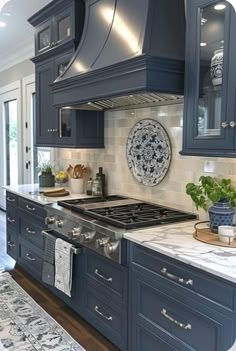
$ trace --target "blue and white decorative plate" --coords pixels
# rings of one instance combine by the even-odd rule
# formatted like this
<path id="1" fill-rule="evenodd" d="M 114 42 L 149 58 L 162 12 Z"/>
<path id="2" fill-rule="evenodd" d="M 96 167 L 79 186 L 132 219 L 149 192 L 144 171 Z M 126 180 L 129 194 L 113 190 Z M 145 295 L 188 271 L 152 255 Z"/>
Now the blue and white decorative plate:
<path id="1" fill-rule="evenodd" d="M 160 123 L 152 119 L 144 119 L 135 124 L 129 134 L 127 142 L 127 156 L 128 166 L 131 172 L 138 182 L 147 186 L 154 186 L 160 183 L 165 176 L 169 168 L 171 160 L 171 144 L 167 133 Z"/>

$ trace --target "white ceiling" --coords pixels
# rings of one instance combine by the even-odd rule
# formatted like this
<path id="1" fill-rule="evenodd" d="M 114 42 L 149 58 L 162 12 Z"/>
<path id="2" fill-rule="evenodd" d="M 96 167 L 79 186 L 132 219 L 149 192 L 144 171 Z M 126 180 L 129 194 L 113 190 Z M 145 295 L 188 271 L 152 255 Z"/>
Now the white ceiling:
<path id="1" fill-rule="evenodd" d="M 0 21 L 6 22 L 6 27 L 2 28 L 0 26 L 0 72 L 8 68 L 13 65 L 33 56 L 34 52 L 34 29 L 27 21 L 28 18 L 51 1 L 52 0 L 9 0 L 2 9 L 0 13 Z M 11 16 L 5 16 L 4 13 L 9 13 Z M 1 6 L 1 0 L 0 1 Z"/>

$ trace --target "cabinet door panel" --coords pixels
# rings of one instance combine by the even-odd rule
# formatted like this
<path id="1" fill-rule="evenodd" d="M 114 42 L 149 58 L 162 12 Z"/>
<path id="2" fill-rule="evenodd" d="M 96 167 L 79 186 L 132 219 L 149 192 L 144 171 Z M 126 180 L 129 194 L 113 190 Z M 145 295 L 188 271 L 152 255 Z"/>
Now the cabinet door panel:
<path id="1" fill-rule="evenodd" d="M 157 329 L 157 335 L 160 331 L 167 336 L 170 335 L 179 342 L 184 344 L 188 348 L 200 351 L 210 350 L 219 351 L 227 350 L 232 343 L 233 337 L 232 331 L 234 323 L 232 318 L 228 317 L 210 309 L 208 309 L 198 304 L 194 305 L 185 304 L 185 299 L 175 298 L 175 295 L 166 293 L 158 283 L 143 274 L 133 271 L 132 274 L 132 288 L 135 293 L 133 304 L 133 313 L 132 317 L 137 324 L 144 323 L 148 323 Z"/>
<path id="2" fill-rule="evenodd" d="M 231 43 L 230 42 L 231 20 L 235 15 L 231 5 L 226 1 L 220 1 L 198 0 L 200 1 L 188 2 L 187 46 L 186 53 L 186 70 L 184 136 L 183 151 L 193 150 L 193 151 L 207 154 L 208 150 L 212 150 L 219 153 L 223 150 L 233 150 L 234 132 L 234 107 L 231 102 L 230 92 L 235 91 L 235 81 L 233 76 L 230 72 Z M 221 5 L 221 10 L 217 10 L 217 5 Z"/>
<path id="3" fill-rule="evenodd" d="M 74 27 L 73 22 L 73 12 L 71 7 L 66 9 L 55 15 L 53 20 L 54 22 L 54 37 L 55 45 L 58 45 L 63 43 L 71 39 L 74 35 L 73 31 Z"/>
<path id="4" fill-rule="evenodd" d="M 58 110 L 57 108 L 58 120 L 58 137 L 57 144 L 68 146 L 72 145 L 75 143 L 76 133 L 75 126 L 76 110 L 68 109 L 69 108 L 65 108 Z M 74 51 L 70 51 L 65 54 L 59 56 L 55 58 L 55 79 L 61 74 L 64 72 L 73 55 Z"/>
<path id="5" fill-rule="evenodd" d="M 43 52 L 51 48 L 52 47 L 53 37 L 53 24 L 51 19 L 49 19 L 39 26 L 37 27 L 35 35 L 35 50 L 36 54 L 42 53 Z"/>
<path id="6" fill-rule="evenodd" d="M 36 65 L 36 145 L 53 145 L 55 138 L 55 117 L 56 111 L 53 106 L 53 102 L 50 84 L 53 82 L 54 76 L 54 61 L 53 59 L 47 60 L 42 63 Z"/>

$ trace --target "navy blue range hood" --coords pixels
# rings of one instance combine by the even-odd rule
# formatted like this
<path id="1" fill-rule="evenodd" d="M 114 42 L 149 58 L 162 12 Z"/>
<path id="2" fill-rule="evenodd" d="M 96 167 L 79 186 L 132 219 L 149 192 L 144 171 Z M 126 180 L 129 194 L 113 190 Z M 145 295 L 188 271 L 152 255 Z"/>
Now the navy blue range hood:
<path id="1" fill-rule="evenodd" d="M 184 82 L 185 21 L 184 0 L 86 0 L 86 16 L 82 38 L 75 54 L 64 73 L 56 79 L 52 86 L 54 105 L 60 107 L 107 109 L 158 103 L 162 104 L 182 101 Z"/>

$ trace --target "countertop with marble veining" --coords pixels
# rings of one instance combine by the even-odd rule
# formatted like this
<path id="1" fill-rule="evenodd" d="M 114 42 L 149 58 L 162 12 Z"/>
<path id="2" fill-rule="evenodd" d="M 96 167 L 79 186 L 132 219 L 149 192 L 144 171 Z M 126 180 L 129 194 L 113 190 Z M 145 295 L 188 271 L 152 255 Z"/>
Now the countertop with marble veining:
<path id="1" fill-rule="evenodd" d="M 152 227 L 140 230 L 127 231 L 124 236 L 126 239 L 136 243 L 170 257 L 218 276 L 232 282 L 236 283 L 236 248 L 221 247 L 203 243 L 193 238 L 194 227 L 195 221 L 188 221 L 190 222 L 185 222 L 168 225 L 163 225 L 156 227 Z"/>
<path id="2" fill-rule="evenodd" d="M 54 203 L 58 201 L 67 200 L 78 198 L 82 198 L 89 197 L 85 194 L 76 194 L 70 193 L 70 195 L 63 197 L 48 197 L 44 195 L 43 194 L 44 191 L 52 190 L 56 190 L 56 187 L 50 188 L 39 188 L 39 184 L 23 184 L 25 185 L 5 186 L 4 189 L 7 189 L 6 190 L 23 197 L 27 199 L 38 203 L 42 205 L 46 205 L 52 203 Z M 63 187 L 70 192 L 70 190 L 68 187 L 60 186 L 60 188 Z"/>

